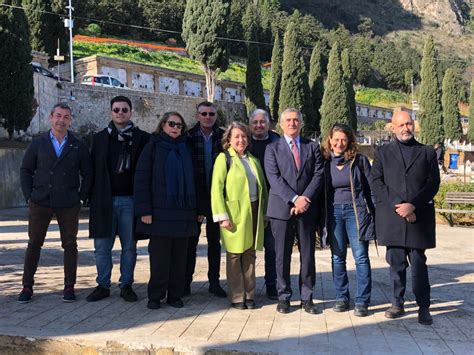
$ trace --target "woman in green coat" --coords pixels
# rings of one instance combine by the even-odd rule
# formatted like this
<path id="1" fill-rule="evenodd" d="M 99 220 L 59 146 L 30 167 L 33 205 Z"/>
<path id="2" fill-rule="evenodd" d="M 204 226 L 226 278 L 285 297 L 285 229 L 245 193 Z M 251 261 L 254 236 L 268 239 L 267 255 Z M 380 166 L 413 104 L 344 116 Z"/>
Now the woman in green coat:
<path id="1" fill-rule="evenodd" d="M 268 197 L 266 185 L 262 169 L 257 158 L 251 155 L 247 150 L 250 137 L 249 128 L 240 122 L 233 122 L 227 128 L 222 138 L 224 152 L 217 156 L 213 169 L 211 192 L 211 204 L 214 222 L 219 222 L 222 242 L 227 252 L 226 270 L 230 299 L 233 307 L 240 310 L 255 308 L 254 298 L 256 285 L 255 268 L 256 250 L 262 250 L 263 245 L 265 216 Z"/>

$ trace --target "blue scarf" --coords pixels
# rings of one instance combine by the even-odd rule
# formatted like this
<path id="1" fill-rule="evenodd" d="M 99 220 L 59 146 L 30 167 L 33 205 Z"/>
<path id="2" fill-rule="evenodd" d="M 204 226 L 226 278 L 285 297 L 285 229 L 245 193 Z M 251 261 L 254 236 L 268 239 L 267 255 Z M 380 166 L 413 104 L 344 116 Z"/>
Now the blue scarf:
<path id="1" fill-rule="evenodd" d="M 187 145 L 187 140 L 185 134 L 175 139 L 162 132 L 160 132 L 156 144 L 162 149 L 168 151 L 165 160 L 165 164 L 166 194 L 167 203 L 171 206 L 186 208 L 196 208 L 196 202 L 195 185 L 193 171 L 193 166 L 190 151 Z"/>

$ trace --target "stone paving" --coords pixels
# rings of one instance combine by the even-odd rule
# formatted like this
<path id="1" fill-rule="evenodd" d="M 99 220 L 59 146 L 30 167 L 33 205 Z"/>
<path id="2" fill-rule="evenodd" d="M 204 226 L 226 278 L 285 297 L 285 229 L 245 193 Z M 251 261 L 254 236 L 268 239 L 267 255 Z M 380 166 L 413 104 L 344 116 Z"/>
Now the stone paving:
<path id="1" fill-rule="evenodd" d="M 215 298 L 207 292 L 207 266 L 205 238 L 201 238 L 198 251 L 197 270 L 191 296 L 185 298 L 185 308 L 175 309 L 165 305 L 159 310 L 147 310 L 146 285 L 149 275 L 146 240 L 139 242 L 135 286 L 140 301 L 136 303 L 127 303 L 120 298 L 117 283 L 119 267 L 119 243 L 117 239 L 114 255 L 113 285 L 111 297 L 95 303 L 88 303 L 84 300 L 95 285 L 95 266 L 92 241 L 88 237 L 87 218 L 80 219 L 78 281 L 76 285 L 78 302 L 68 304 L 61 302 L 63 282 L 62 253 L 57 225 L 54 221 L 47 236 L 36 278 L 33 303 L 22 305 L 15 302 L 21 287 L 22 266 L 27 240 L 26 209 L 0 210 L 0 336 L 22 336 L 31 341 L 46 339 L 80 343 L 99 348 L 111 343 L 120 345 L 122 353 L 163 349 L 181 353 L 230 352 L 234 351 L 262 353 L 352 353 L 356 354 L 399 353 L 422 354 L 474 354 L 474 301 L 473 297 L 474 267 L 474 229 L 450 227 L 438 224 L 438 248 L 427 251 L 432 289 L 432 312 L 435 323 L 431 326 L 423 326 L 417 323 L 417 309 L 410 286 L 407 291 L 406 316 L 401 319 L 391 320 L 384 318 L 384 311 L 388 307 L 391 291 L 383 247 L 370 246 L 373 275 L 373 288 L 370 315 L 365 318 L 354 317 L 352 312 L 336 313 L 332 311 L 334 299 L 329 250 L 316 251 L 317 275 L 314 299 L 322 313 L 310 316 L 299 309 L 299 297 L 297 287 L 293 299 L 293 311 L 286 315 L 277 313 L 275 303 L 265 297 L 263 252 L 257 255 L 257 309 L 241 311 L 230 308 L 228 300 Z M 349 254 L 348 264 L 352 294 L 355 286 L 354 262 Z M 299 255 L 295 252 L 292 265 L 293 285 L 298 285 L 297 275 Z M 225 256 L 220 269 L 225 287 Z"/>

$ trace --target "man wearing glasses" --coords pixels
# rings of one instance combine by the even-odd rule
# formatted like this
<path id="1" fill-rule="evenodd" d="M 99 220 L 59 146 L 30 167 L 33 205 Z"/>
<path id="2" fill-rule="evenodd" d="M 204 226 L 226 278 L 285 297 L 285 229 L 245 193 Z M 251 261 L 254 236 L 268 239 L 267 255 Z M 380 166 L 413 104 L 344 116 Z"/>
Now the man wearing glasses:
<path id="1" fill-rule="evenodd" d="M 192 149 L 196 186 L 196 191 L 198 206 L 198 215 L 203 215 L 206 219 L 206 235 L 208 243 L 208 261 L 209 267 L 208 272 L 209 288 L 209 292 L 219 297 L 226 298 L 226 293 L 219 284 L 221 251 L 219 223 L 213 223 L 210 202 L 210 190 L 213 165 L 216 157 L 222 150 L 221 139 L 222 141 L 223 130 L 216 125 L 217 113 L 215 106 L 210 102 L 205 101 L 197 105 L 197 111 L 196 116 L 197 122 L 195 126 L 189 130 L 189 137 Z M 199 239 L 199 234 L 189 239 L 184 295 L 189 295 L 191 292 L 191 284 L 196 262 L 196 250 Z"/>
<path id="2" fill-rule="evenodd" d="M 121 248 L 119 285 L 121 290 L 120 295 L 127 302 L 137 302 L 137 296 L 132 288 L 134 272 L 136 261 L 136 242 L 134 236 L 133 184 L 136 164 L 143 149 L 149 139 L 150 135 L 136 127 L 131 120 L 132 112 L 132 104 L 129 98 L 122 96 L 116 96 L 111 101 L 111 120 L 107 127 L 93 136 L 91 155 L 94 169 L 94 177 L 90 201 L 90 216 L 89 227 L 90 237 L 94 239 L 95 254 L 97 271 L 97 286 L 87 298 L 88 302 L 98 301 L 110 296 L 112 261 L 112 250 L 117 234 L 120 238 Z"/>

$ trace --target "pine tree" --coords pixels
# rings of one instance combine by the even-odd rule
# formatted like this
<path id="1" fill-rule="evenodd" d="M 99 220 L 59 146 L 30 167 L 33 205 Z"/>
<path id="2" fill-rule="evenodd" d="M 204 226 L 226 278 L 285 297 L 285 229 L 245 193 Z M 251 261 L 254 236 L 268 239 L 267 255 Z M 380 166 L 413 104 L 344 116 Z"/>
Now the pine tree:
<path id="1" fill-rule="evenodd" d="M 248 114 L 257 108 L 266 109 L 265 100 L 262 82 L 262 78 L 258 43 L 258 33 L 259 29 L 258 22 L 258 8 L 253 4 L 249 4 L 244 17 L 242 20 L 242 24 L 246 31 L 245 35 L 247 42 L 247 56 L 246 79 L 245 103 Z"/>
<path id="2" fill-rule="evenodd" d="M 280 113 L 288 108 L 295 108 L 302 112 L 304 124 L 303 132 L 308 135 L 313 135 L 317 128 L 316 121 L 313 113 L 312 113 L 308 78 L 303 57 L 302 49 L 299 43 L 295 22 L 290 22 L 287 27 L 284 38 L 284 48 L 282 68 L 282 75 L 281 88 L 279 100 L 279 109 Z"/>
<path id="3" fill-rule="evenodd" d="M 187 0 L 183 21 L 183 26 L 182 37 L 186 44 L 187 51 L 191 58 L 201 63 L 206 77 L 207 99 L 212 102 L 214 101 L 216 83 L 219 72 L 227 69 L 229 62 L 229 53 L 227 43 L 219 38 L 226 37 L 226 23 L 229 13 L 230 6 L 228 1 L 222 0 Z"/>
<path id="4" fill-rule="evenodd" d="M 342 124 L 351 125 L 350 112 L 348 105 L 348 98 L 347 87 L 344 82 L 343 73 L 338 43 L 336 42 L 332 47 L 329 58 L 328 69 L 328 76 L 326 82 L 321 109 L 321 136 L 325 137 L 333 125 L 337 123 Z"/>
<path id="5" fill-rule="evenodd" d="M 33 115 L 33 97 L 34 93 L 33 82 L 33 72 L 30 64 L 31 60 L 31 49 L 29 37 L 29 30 L 28 21 L 23 10 L 16 8 L 0 6 L 0 42 L 2 46 L 0 53 L 0 98 L 0 118 L 3 118 L 2 125 L 8 132 L 10 140 L 15 130 L 26 130 L 30 122 Z M 21 0 L 3 0 L 0 3 L 8 5 L 21 6 Z"/>
<path id="6" fill-rule="evenodd" d="M 448 68 L 445 73 L 442 86 L 442 101 L 445 139 L 456 140 L 460 140 L 462 137 L 462 129 L 458 104 L 459 92 L 459 85 L 458 87 L 459 80 L 456 71 L 452 68 Z"/>
<path id="7" fill-rule="evenodd" d="M 345 48 L 342 52 L 341 58 L 343 71 L 343 75 L 347 88 L 347 93 L 348 105 L 350 113 L 350 120 L 351 124 L 350 125 L 353 130 L 357 130 L 357 115 L 355 95 L 353 79 L 354 75 L 349 52 L 349 49 Z"/>
<path id="8" fill-rule="evenodd" d="M 283 56 L 283 49 L 282 51 L 280 36 L 278 30 L 275 33 L 274 47 L 273 45 L 272 57 L 271 64 L 272 62 L 271 79 L 270 102 L 270 112 L 273 120 L 278 121 L 279 109 L 279 100 L 281 85 L 282 66 Z"/>
<path id="9" fill-rule="evenodd" d="M 422 142 L 426 144 L 433 145 L 444 141 L 443 122 L 441 101 L 440 86 L 438 75 L 438 59 L 433 39 L 431 36 L 425 44 L 423 54 L 421 74 L 421 81 L 419 99 L 420 109 L 418 117 L 420 125 L 420 137 Z"/>
<path id="10" fill-rule="evenodd" d="M 467 138 L 470 143 L 474 143 L 474 79 L 472 82 L 471 80 L 470 90 L 469 111 L 469 125 L 467 134 Z"/>
<path id="11" fill-rule="evenodd" d="M 321 117 L 320 113 L 320 109 L 322 102 L 324 91 L 324 80 L 322 64 L 322 50 L 321 45 L 319 42 L 313 49 L 310 61 L 309 85 L 311 93 L 312 108 L 315 116 L 316 121 L 315 123 L 318 133 L 320 130 L 320 121 Z"/>

